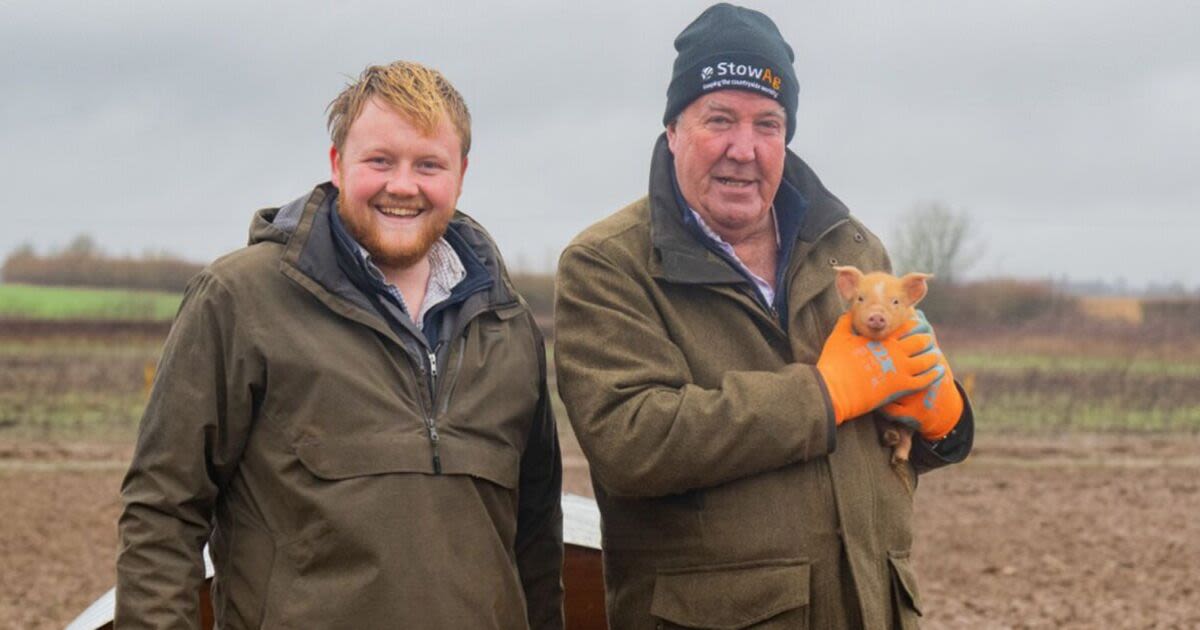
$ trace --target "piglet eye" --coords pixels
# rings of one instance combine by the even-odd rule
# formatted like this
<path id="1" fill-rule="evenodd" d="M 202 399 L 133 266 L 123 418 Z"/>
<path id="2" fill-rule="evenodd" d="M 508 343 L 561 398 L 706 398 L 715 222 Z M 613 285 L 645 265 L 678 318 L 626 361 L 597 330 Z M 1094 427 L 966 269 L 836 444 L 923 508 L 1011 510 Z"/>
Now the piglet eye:
<path id="1" fill-rule="evenodd" d="M 901 302 L 897 299 L 893 299 L 893 300 L 892 304 L 898 306 L 900 303 Z"/>
<path id="2" fill-rule="evenodd" d="M 861 302 L 865 302 L 865 300 L 864 296 L 861 296 L 861 295 L 857 297 L 857 301 L 861 303 Z"/>

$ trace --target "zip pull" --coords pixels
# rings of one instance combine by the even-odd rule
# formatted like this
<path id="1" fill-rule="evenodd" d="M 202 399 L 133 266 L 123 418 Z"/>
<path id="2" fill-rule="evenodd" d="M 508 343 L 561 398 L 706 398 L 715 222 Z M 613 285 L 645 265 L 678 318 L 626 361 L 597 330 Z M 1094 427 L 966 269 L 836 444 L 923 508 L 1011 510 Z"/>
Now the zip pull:
<path id="1" fill-rule="evenodd" d="M 432 463 L 435 474 L 442 475 L 442 467 L 440 458 L 439 447 L 440 437 L 433 419 L 429 417 L 427 424 L 432 450 Z"/>
<path id="2" fill-rule="evenodd" d="M 436 355 L 434 351 L 430 350 L 427 355 L 429 361 L 431 377 L 435 380 L 438 376 L 438 366 L 437 359 Z"/>

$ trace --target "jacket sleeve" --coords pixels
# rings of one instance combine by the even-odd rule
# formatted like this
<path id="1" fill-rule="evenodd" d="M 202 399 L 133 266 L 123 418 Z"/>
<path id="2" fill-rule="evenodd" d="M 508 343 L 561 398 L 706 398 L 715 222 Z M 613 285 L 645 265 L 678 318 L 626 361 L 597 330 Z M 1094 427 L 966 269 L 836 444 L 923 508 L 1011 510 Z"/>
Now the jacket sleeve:
<path id="1" fill-rule="evenodd" d="M 562 514 L 561 501 L 562 473 L 561 456 L 547 382 L 545 347 L 531 315 L 530 322 L 536 335 L 540 369 L 540 397 L 521 462 L 518 521 L 515 548 L 518 566 L 527 603 L 528 619 L 531 630 L 561 630 L 564 626 L 562 570 L 563 566 Z"/>
<path id="2" fill-rule="evenodd" d="M 249 428 L 260 371 L 245 330 L 234 331 L 235 308 L 226 289 L 207 271 L 191 281 L 161 356 L 152 393 L 143 417 L 131 465 L 121 487 L 123 509 L 119 522 L 115 624 L 116 628 L 199 628 L 198 591 L 205 584 L 202 550 L 211 532 L 211 514 L 216 498 L 235 471 Z"/>
<path id="3" fill-rule="evenodd" d="M 923 438 L 918 434 L 914 434 L 913 447 L 910 460 L 918 473 L 924 473 L 945 466 L 962 462 L 972 450 L 974 433 L 974 419 L 973 410 L 968 397 L 961 385 L 956 380 L 955 384 L 963 400 L 963 411 L 958 422 L 950 433 L 940 441 L 932 443 Z"/>
<path id="4" fill-rule="evenodd" d="M 835 422 L 823 385 L 813 365 L 791 364 L 777 371 L 727 371 L 717 388 L 696 386 L 682 351 L 672 342 L 662 316 L 644 284 L 654 282 L 644 269 L 622 268 L 596 249 L 576 244 L 565 250 L 558 269 L 555 357 L 559 390 L 595 479 L 611 494 L 621 496 L 661 496 L 716 485 L 829 453 L 834 447 Z"/>

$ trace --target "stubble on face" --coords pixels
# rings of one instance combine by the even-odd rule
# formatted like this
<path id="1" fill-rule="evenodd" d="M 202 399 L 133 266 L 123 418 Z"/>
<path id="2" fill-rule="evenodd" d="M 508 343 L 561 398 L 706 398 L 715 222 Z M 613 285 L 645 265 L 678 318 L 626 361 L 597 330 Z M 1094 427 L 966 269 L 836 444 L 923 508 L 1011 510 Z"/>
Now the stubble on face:
<path id="1" fill-rule="evenodd" d="M 379 219 L 373 207 L 390 207 L 410 209 L 428 213 L 432 211 L 431 203 L 421 194 L 407 198 L 396 198 L 382 191 L 365 204 L 355 204 L 344 195 L 338 197 L 339 214 L 347 230 L 368 253 L 374 263 L 380 266 L 395 269 L 408 268 L 424 259 L 437 241 L 443 236 L 454 212 L 432 213 L 427 221 L 421 221 L 406 233 L 398 234 L 394 231 L 380 229 L 375 223 Z M 340 188 L 345 191 L 345 181 L 339 181 Z"/>

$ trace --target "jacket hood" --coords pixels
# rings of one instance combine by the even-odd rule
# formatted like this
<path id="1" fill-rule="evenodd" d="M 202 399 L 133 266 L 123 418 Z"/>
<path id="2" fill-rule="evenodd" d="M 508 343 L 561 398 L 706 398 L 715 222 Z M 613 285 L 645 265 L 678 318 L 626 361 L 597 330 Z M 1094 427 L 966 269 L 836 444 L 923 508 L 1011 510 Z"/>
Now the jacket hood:
<path id="1" fill-rule="evenodd" d="M 280 207 L 264 208 L 255 212 L 249 230 L 248 245 L 264 242 L 286 243 L 299 224 L 301 216 L 309 199 L 319 190 L 326 187 L 333 189 L 332 185 L 328 182 L 318 186 L 316 190 L 306 194 Z"/>

